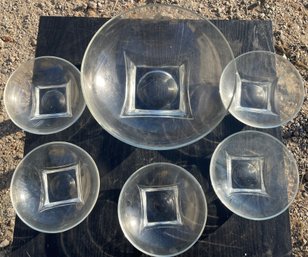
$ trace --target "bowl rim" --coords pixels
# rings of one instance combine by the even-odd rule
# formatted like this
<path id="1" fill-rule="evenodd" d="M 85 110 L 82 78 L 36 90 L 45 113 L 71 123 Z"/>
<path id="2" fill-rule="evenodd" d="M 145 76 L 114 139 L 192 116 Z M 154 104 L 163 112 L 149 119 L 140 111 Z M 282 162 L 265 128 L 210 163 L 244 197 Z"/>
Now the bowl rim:
<path id="1" fill-rule="evenodd" d="M 100 178 L 99 171 L 95 162 L 91 155 L 81 147 L 66 141 L 53 141 L 38 146 L 31 150 L 30 152 L 26 154 L 17 166 L 12 176 L 11 182 L 10 185 L 10 196 L 11 202 L 15 211 L 18 216 L 26 225 L 35 230 L 40 232 L 53 234 L 56 233 L 61 233 L 75 227 L 76 226 L 86 219 L 93 209 L 98 199 L 100 188 Z M 15 179 L 16 175 L 18 172 L 20 167 L 24 161 L 26 159 L 30 157 L 33 152 L 39 150 L 43 147 L 47 147 L 50 145 L 63 145 L 71 147 L 76 149 L 82 152 L 87 156 L 88 160 L 92 163 L 95 168 L 92 173 L 97 177 L 97 188 L 91 188 L 96 190 L 95 195 L 93 199 L 93 203 L 91 207 L 85 214 L 84 217 L 77 222 L 63 229 L 52 229 L 50 230 L 37 228 L 28 222 L 20 213 L 16 207 L 16 203 L 13 199 L 13 186 Z"/>
<path id="2" fill-rule="evenodd" d="M 210 130 L 188 141 L 183 143 L 171 144 L 160 146 L 153 144 L 137 143 L 136 140 L 130 140 L 132 138 L 124 137 L 114 131 L 111 126 L 104 121 L 101 120 L 99 115 L 94 112 L 91 104 L 91 100 L 88 96 L 85 89 L 86 85 L 84 72 L 85 66 L 85 60 L 87 56 L 92 44 L 96 38 L 99 33 L 107 27 L 111 23 L 122 16 L 140 9 L 153 8 L 171 8 L 181 10 L 184 12 L 187 12 L 199 18 L 198 20 L 206 21 L 221 37 L 224 41 L 229 51 L 232 60 L 234 60 L 234 54 L 232 49 L 228 41 L 224 35 L 217 26 L 213 24 L 210 20 L 203 16 L 197 13 L 192 10 L 179 6 L 167 4 L 147 4 L 130 9 L 113 17 L 102 25 L 98 30 L 93 36 L 90 41 L 86 49 L 82 60 L 81 67 L 81 86 L 85 102 L 91 114 L 94 118 L 100 125 L 103 128 L 110 134 L 114 137 L 123 142 L 129 145 L 139 148 L 150 150 L 166 150 L 177 149 L 194 143 L 198 141 L 202 138 L 211 133 L 221 122 L 228 113 L 228 109 L 226 109 L 224 116 L 214 124 Z M 218 92 L 219 90 L 219 80 L 218 82 Z M 229 106 L 231 105 L 232 101 L 230 101 Z"/>
<path id="3" fill-rule="evenodd" d="M 3 96 L 4 101 L 4 105 L 7 115 L 8 113 L 9 118 L 13 123 L 24 131 L 34 134 L 39 135 L 47 135 L 57 133 L 62 131 L 66 129 L 75 123 L 80 117 L 84 111 L 86 106 L 83 95 L 82 94 L 83 101 L 83 105 L 80 112 L 66 125 L 53 130 L 44 132 L 45 131 L 38 131 L 30 128 L 30 129 L 25 127 L 22 123 L 12 118 L 12 114 L 8 107 L 7 102 L 8 104 L 8 95 L 7 91 L 8 89 L 8 85 L 13 77 L 17 74 L 20 68 L 31 62 L 34 62 L 38 60 L 45 59 L 54 59 L 54 60 L 62 62 L 73 68 L 79 75 L 80 86 L 81 88 L 81 74 L 79 69 L 73 64 L 67 60 L 60 57 L 48 55 L 44 56 L 42 56 L 31 58 L 19 64 L 19 65 L 9 77 L 5 85 Z"/>
<path id="4" fill-rule="evenodd" d="M 203 233 L 206 225 L 208 213 L 208 209 L 207 202 L 204 191 L 201 185 L 197 179 L 188 171 L 182 167 L 168 162 L 155 162 L 143 166 L 141 167 L 131 174 L 124 184 L 122 188 L 118 199 L 118 203 L 117 210 L 119 223 L 122 231 L 125 237 L 135 248 L 144 253 L 151 256 L 162 257 L 172 256 L 176 256 L 183 253 L 192 247 L 199 239 Z M 193 182 L 197 185 L 201 192 L 202 201 L 204 202 L 205 210 L 205 218 L 201 229 L 199 234 L 191 244 L 189 244 L 189 246 L 182 250 L 177 252 L 177 253 L 165 255 L 157 254 L 152 253 L 154 252 L 149 252 L 145 250 L 141 247 L 136 244 L 130 237 L 127 232 L 124 228 L 124 226 L 123 222 L 120 217 L 121 209 L 121 204 L 124 192 L 124 191 L 128 185 L 131 181 L 133 179 L 137 176 L 136 175 L 140 173 L 140 171 L 148 169 L 149 167 L 153 167 L 154 166 L 170 166 L 175 168 L 182 172 L 190 178 L 191 178 Z"/>
<path id="5" fill-rule="evenodd" d="M 215 193 L 219 199 L 224 205 L 228 209 L 232 211 L 235 214 L 243 218 L 256 221 L 262 221 L 270 219 L 278 216 L 288 209 L 295 199 L 298 193 L 299 187 L 299 175 L 297 163 L 294 156 L 288 148 L 277 138 L 267 133 L 255 130 L 245 130 L 233 134 L 227 137 L 218 145 L 213 153 L 210 163 L 209 171 L 210 175 L 210 180 Z M 221 197 L 218 188 L 215 183 L 213 183 L 214 179 L 213 178 L 215 170 L 215 164 L 216 164 L 214 160 L 218 154 L 222 147 L 229 139 L 244 134 L 259 134 L 270 139 L 274 141 L 281 146 L 283 150 L 287 153 L 288 158 L 295 164 L 295 173 L 297 174 L 296 179 L 296 193 L 292 197 L 286 206 L 276 213 L 272 215 L 264 217 L 258 218 L 253 216 L 243 215 L 237 212 L 237 209 L 233 208 L 225 199 L 226 198 Z"/>
<path id="6" fill-rule="evenodd" d="M 221 93 L 222 92 L 224 87 L 222 81 L 222 79 L 223 75 L 228 68 L 232 65 L 237 68 L 237 61 L 242 58 L 245 58 L 245 56 L 255 54 L 263 55 L 272 56 L 286 63 L 291 67 L 299 81 L 300 81 L 299 86 L 301 98 L 292 116 L 291 116 L 286 119 L 275 124 L 271 125 L 263 124 L 265 125 L 253 123 L 249 121 L 242 117 L 238 117 L 237 112 L 232 110 L 233 101 L 234 97 L 237 92 L 237 88 L 236 85 L 233 91 L 233 96 L 229 104 L 229 106 L 228 110 L 232 115 L 233 116 L 241 122 L 247 125 L 257 128 L 265 128 L 263 129 L 271 128 L 275 128 L 285 124 L 290 121 L 294 119 L 297 116 L 301 109 L 304 102 L 305 96 L 305 91 L 303 79 L 299 72 L 291 62 L 286 58 L 274 52 L 265 50 L 252 50 L 254 51 L 249 51 L 242 54 L 236 57 L 231 61 L 227 64 L 223 72 L 222 73 L 219 85 L 219 89 Z M 258 114 L 261 115 L 263 114 Z"/>

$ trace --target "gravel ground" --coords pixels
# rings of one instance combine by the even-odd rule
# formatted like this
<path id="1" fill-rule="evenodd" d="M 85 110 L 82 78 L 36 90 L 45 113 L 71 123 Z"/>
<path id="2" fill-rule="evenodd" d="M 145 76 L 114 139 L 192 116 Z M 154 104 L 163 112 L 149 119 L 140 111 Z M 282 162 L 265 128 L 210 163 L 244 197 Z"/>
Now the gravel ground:
<path id="1" fill-rule="evenodd" d="M 39 19 L 40 15 L 107 17 L 111 17 L 133 7 L 151 3 L 167 3 L 182 6 L 193 10 L 208 18 L 219 19 L 269 19 L 273 21 L 276 51 L 290 60 L 300 72 L 304 80 L 306 91 L 308 79 L 308 0 L 223 0 L 202 1 L 194 0 L 171 0 L 167 1 L 133 0 L 94 1 L 68 0 L 0 0 L 0 9 L 2 14 L 0 18 L 0 109 L 0 250 L 0 257 L 12 243 L 15 214 L 10 202 L 9 187 L 12 174 L 16 166 L 23 157 L 24 133 L 11 122 L 4 110 L 3 103 L 3 92 L 5 84 L 9 76 L 17 67 L 21 63 L 34 56 Z M 293 255 L 297 257 L 302 256 L 308 256 L 308 165 L 307 161 L 308 127 L 308 107 L 307 95 L 302 109 L 297 117 L 283 128 L 283 141 L 293 153 L 298 163 L 301 181 L 300 190 L 295 201 L 290 210 L 293 247 Z"/>

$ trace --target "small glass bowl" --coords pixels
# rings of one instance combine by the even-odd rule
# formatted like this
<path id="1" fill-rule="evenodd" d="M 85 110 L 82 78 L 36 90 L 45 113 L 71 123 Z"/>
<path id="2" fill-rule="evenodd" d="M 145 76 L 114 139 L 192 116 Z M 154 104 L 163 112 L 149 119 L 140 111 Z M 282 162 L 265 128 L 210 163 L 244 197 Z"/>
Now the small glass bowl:
<path id="1" fill-rule="evenodd" d="M 85 219 L 91 211 L 95 204 L 98 196 L 100 185 L 99 173 L 95 163 L 89 154 L 81 148 L 75 145 L 65 142 L 52 142 L 39 146 L 26 155 L 17 167 L 13 175 L 11 183 L 11 200 L 14 208 L 17 214 L 23 222 L 33 229 L 39 231 L 47 233 L 59 233 L 73 228 Z"/>
<path id="2" fill-rule="evenodd" d="M 162 150 L 178 148 L 195 142 L 211 132 L 221 121 L 227 113 L 227 109 L 222 102 L 219 93 L 219 85 L 220 77 L 225 67 L 233 58 L 233 53 L 226 39 L 216 26 L 190 10 L 170 5 L 146 5 L 128 11 L 112 19 L 103 25 L 90 42 L 83 59 L 81 69 L 82 88 L 85 100 L 92 115 L 105 130 L 123 142 L 138 147 L 155 150 Z"/>
<path id="3" fill-rule="evenodd" d="M 287 209 L 293 201 L 297 193 L 299 185 L 299 176 L 296 162 L 293 156 L 283 144 L 279 140 L 268 134 L 256 131 L 243 131 L 230 136 L 220 143 L 214 152 L 211 160 L 210 169 L 210 176 L 213 187 L 218 197 L 226 207 L 236 214 L 242 217 L 253 220 L 264 220 L 272 218 L 279 215 Z"/>
<path id="4" fill-rule="evenodd" d="M 301 76 L 294 66 L 286 59 L 274 53 L 267 51 L 253 51 L 240 55 L 228 64 L 222 74 L 220 82 L 220 94 L 225 106 L 229 106 L 229 112 L 236 118 L 245 124 L 253 127 L 262 128 L 267 128 L 278 127 L 294 118 L 297 114 L 302 106 L 305 93 Z"/>
<path id="5" fill-rule="evenodd" d="M 4 103 L 8 114 L 10 118 L 17 126 L 26 131 L 35 134 L 51 134 L 61 131 L 70 126 L 79 118 L 85 108 L 85 104 L 81 90 L 80 77 L 80 72 L 73 64 L 61 58 L 52 56 L 44 56 L 29 60 L 19 66 L 15 72 L 10 77 L 6 85 L 4 93 Z"/>
<path id="6" fill-rule="evenodd" d="M 118 204 L 118 216 L 121 227 L 127 239 L 139 250 L 146 254 L 154 256 L 175 256 L 189 249 L 198 239 L 201 235 L 205 226 L 207 215 L 207 208 L 206 199 L 202 188 L 196 179 L 186 170 L 178 166 L 168 163 L 154 163 L 143 167 L 136 171 L 126 182 L 121 191 Z"/>

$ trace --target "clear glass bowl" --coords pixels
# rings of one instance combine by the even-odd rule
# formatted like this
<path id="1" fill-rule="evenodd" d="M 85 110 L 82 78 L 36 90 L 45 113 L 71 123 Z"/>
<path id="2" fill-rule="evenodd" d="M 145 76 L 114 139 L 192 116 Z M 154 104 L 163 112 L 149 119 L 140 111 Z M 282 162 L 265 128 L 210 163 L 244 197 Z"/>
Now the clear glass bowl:
<path id="1" fill-rule="evenodd" d="M 81 148 L 75 145 L 65 142 L 52 142 L 39 146 L 26 155 L 17 167 L 13 175 L 11 183 L 11 198 L 13 206 L 17 214 L 23 222 L 33 229 L 39 231 L 47 233 L 57 233 L 65 231 L 77 225 L 85 219 L 91 211 L 97 201 L 100 185 L 99 173 L 95 163 L 89 154 Z"/>
<path id="2" fill-rule="evenodd" d="M 81 71 L 82 88 L 87 105 L 94 117 L 102 127 L 115 137 L 128 144 L 142 148 L 159 150 L 177 148 L 194 142 L 203 137 L 210 132 L 220 123 L 227 111 L 219 96 L 219 82 L 221 74 L 225 67 L 233 58 L 233 54 L 228 43 L 220 31 L 210 22 L 191 11 L 174 6 L 162 5 L 148 5 L 129 11 L 110 20 L 95 34 L 86 51 L 83 59 Z"/>
<path id="3" fill-rule="evenodd" d="M 220 85 L 220 89 L 222 100 L 229 109 L 230 113 L 236 118 L 249 126 L 261 128 L 268 128 L 277 127 L 289 121 L 295 117 L 302 106 L 305 93 L 301 76 L 294 66 L 286 59 L 274 53 L 266 51 L 252 51 L 241 55 L 234 59 L 225 69 L 221 77 Z M 231 106 L 229 99 L 233 99 Z"/>
<path id="4" fill-rule="evenodd" d="M 210 166 L 210 176 L 213 187 L 218 197 L 226 207 L 236 214 L 242 217 L 253 220 L 265 220 L 277 216 L 286 210 L 290 205 L 294 199 L 297 193 L 299 185 L 299 176 L 296 162 L 293 156 L 283 144 L 279 140 L 268 134 L 256 131 L 243 131 L 230 136 L 220 143 L 214 152 Z"/>
<path id="5" fill-rule="evenodd" d="M 201 235 L 205 226 L 207 215 L 207 208 L 206 199 L 202 188 L 196 179 L 186 170 L 178 166 L 168 163 L 154 163 L 143 167 L 136 171 L 126 182 L 121 191 L 118 204 L 118 216 L 121 227 L 127 239 L 139 250 L 149 255 L 156 256 L 175 256 L 189 249 L 198 239 Z"/>
<path id="6" fill-rule="evenodd" d="M 11 119 L 16 125 L 24 130 L 34 134 L 49 134 L 61 131 L 73 124 L 80 116 L 85 108 L 85 104 L 81 90 L 80 77 L 80 72 L 74 65 L 65 60 L 58 57 L 48 56 L 42 56 L 28 61 L 20 65 L 10 77 L 6 85 L 4 93 L 4 103 L 8 114 Z"/>

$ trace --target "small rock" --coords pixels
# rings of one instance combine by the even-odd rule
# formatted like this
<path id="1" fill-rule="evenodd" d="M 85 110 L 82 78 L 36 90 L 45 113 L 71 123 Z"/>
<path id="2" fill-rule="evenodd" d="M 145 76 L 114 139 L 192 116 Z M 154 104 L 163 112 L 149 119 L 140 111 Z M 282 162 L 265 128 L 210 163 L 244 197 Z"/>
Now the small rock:
<path id="1" fill-rule="evenodd" d="M 258 16 L 262 19 L 266 18 L 265 17 L 265 14 L 263 13 L 262 13 Z"/>
<path id="2" fill-rule="evenodd" d="M 7 61 L 6 59 L 7 63 L 12 63 L 16 60 L 15 59 L 13 56 L 9 56 L 11 57 L 8 57 Z"/>
<path id="3" fill-rule="evenodd" d="M 97 9 L 100 11 L 104 10 L 103 9 L 103 4 L 99 2 L 98 4 L 97 2 Z"/>
<path id="4" fill-rule="evenodd" d="M 13 238 L 13 232 L 9 230 L 7 230 L 6 235 L 7 238 Z"/>
<path id="5" fill-rule="evenodd" d="M 1 124 L 4 120 L 4 118 L 1 114 L 0 116 L 0 122 Z"/>
<path id="6" fill-rule="evenodd" d="M 45 6 L 45 3 L 39 3 L 38 2 L 37 7 L 43 10 Z"/>
<path id="7" fill-rule="evenodd" d="M 308 197 L 308 193 L 304 191 L 302 194 L 303 197 L 306 198 Z"/>
<path id="8" fill-rule="evenodd" d="M 35 38 L 31 38 L 30 41 L 31 46 L 35 47 L 36 46 L 36 42 Z"/>
<path id="9" fill-rule="evenodd" d="M 55 9 L 58 10 L 62 11 L 64 8 L 62 4 L 58 3 L 55 5 Z"/>
<path id="10" fill-rule="evenodd" d="M 4 42 L 1 38 L 0 41 L 0 49 L 4 48 Z"/>
<path id="11" fill-rule="evenodd" d="M 230 7 L 229 6 L 226 10 L 226 13 L 230 15 L 231 15 L 232 11 Z"/>
<path id="12" fill-rule="evenodd" d="M 8 74 L 9 72 L 7 68 L 2 68 L 1 70 L 0 68 L 0 72 L 3 74 Z"/>
<path id="13" fill-rule="evenodd" d="M 97 3 L 93 1 L 89 1 L 88 4 L 88 8 L 93 9 L 93 10 L 97 9 Z"/>
<path id="14" fill-rule="evenodd" d="M 256 2 L 251 4 L 246 8 L 249 10 L 251 10 L 258 6 L 258 3 Z"/>
<path id="15" fill-rule="evenodd" d="M 6 239 L 0 243 L 0 248 L 3 248 L 9 245 L 9 241 Z"/>
<path id="16" fill-rule="evenodd" d="M 8 225 L 10 226 L 8 227 L 14 228 L 15 224 L 14 220 L 10 219 L 12 220 L 10 220 Z"/>
<path id="17" fill-rule="evenodd" d="M 9 43 L 13 43 L 14 41 L 14 39 L 12 37 L 8 36 L 1 36 L 0 40 L 1 38 L 1 42 L 2 41 L 6 43 L 9 42 Z"/>
<path id="18" fill-rule="evenodd" d="M 87 16 L 91 17 L 95 17 L 96 16 L 96 12 L 94 10 L 90 9 L 88 9 L 87 12 Z"/>
<path id="19" fill-rule="evenodd" d="M 20 160 L 21 159 L 24 157 L 23 154 L 24 153 L 18 153 L 17 156 Z"/>
<path id="20" fill-rule="evenodd" d="M 15 216 L 15 212 L 13 208 L 8 208 L 7 213 L 9 217 L 14 217 Z"/>
<path id="21" fill-rule="evenodd" d="M 75 10 L 76 11 L 85 11 L 87 8 L 88 7 L 87 4 L 83 3 L 79 4 L 75 5 L 74 11 Z"/>

